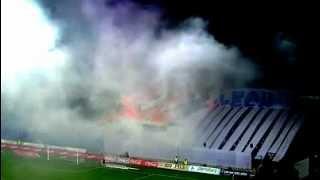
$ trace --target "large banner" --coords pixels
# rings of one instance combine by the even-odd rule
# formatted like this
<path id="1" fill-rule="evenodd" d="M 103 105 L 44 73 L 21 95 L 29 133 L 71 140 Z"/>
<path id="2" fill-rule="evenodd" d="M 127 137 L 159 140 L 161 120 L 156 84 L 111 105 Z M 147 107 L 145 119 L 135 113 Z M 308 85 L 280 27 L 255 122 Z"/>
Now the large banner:
<path id="1" fill-rule="evenodd" d="M 215 104 L 224 105 L 229 105 L 235 107 L 241 106 L 248 107 L 266 107 L 279 108 L 288 107 L 289 103 L 289 94 L 286 92 L 277 92 L 268 90 L 260 89 L 238 89 L 223 93 L 214 100 Z"/>

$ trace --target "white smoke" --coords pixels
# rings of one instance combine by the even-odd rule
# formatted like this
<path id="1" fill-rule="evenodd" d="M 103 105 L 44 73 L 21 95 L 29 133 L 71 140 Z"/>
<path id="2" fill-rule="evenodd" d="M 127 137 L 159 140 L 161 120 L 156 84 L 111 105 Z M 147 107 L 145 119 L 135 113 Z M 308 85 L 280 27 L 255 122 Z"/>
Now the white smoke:
<path id="1" fill-rule="evenodd" d="M 203 102 L 213 93 L 225 88 L 241 86 L 250 81 L 255 75 L 253 67 L 240 53 L 235 47 L 227 47 L 215 40 L 213 36 L 206 32 L 206 22 L 199 18 L 191 18 L 175 28 L 166 28 L 166 21 L 161 17 L 161 13 L 155 9 L 143 7 L 127 1 L 118 3 L 108 4 L 100 0 L 73 0 L 67 1 L 51 0 L 45 1 L 9 0 L 2 3 L 4 7 L 1 21 L 6 27 L 2 32 L 2 52 L 1 62 L 4 69 L 1 80 L 2 96 L 5 100 L 1 122 L 4 123 L 3 130 L 9 134 L 19 128 L 29 132 L 35 140 L 45 137 L 60 142 L 74 142 L 80 146 L 90 142 L 93 147 L 97 139 L 104 137 L 109 144 L 106 151 L 123 151 L 128 147 L 139 147 L 142 153 L 144 147 L 151 146 L 155 143 L 172 147 L 182 143 L 191 144 L 194 137 L 194 125 L 201 115 L 190 116 L 192 112 L 203 108 L 199 103 L 192 106 L 179 106 L 171 114 L 171 119 L 176 125 L 165 130 L 155 132 L 146 130 L 137 124 L 130 122 L 111 123 L 107 122 L 117 110 L 122 95 L 140 94 L 147 89 L 157 91 L 160 96 L 171 95 L 185 95 L 180 105 L 190 101 L 196 97 Z"/>

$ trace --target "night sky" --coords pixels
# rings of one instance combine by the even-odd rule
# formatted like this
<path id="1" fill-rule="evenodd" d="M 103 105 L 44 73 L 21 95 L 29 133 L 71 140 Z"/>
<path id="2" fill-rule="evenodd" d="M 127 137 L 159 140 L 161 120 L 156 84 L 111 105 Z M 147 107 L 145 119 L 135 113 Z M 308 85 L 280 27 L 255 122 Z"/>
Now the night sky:
<path id="1" fill-rule="evenodd" d="M 220 42 L 228 46 L 235 46 L 239 48 L 242 54 L 256 64 L 261 75 L 250 85 L 252 87 L 289 90 L 300 95 L 318 95 L 320 89 L 317 84 L 319 76 L 318 65 L 318 57 L 314 55 L 316 51 L 317 43 L 315 29 L 317 20 L 312 4 L 282 4 L 278 3 L 265 5 L 265 4 L 256 5 L 250 4 L 236 4 L 229 2 L 223 4 L 215 3 L 211 1 L 198 1 L 146 0 L 136 0 L 143 5 L 160 7 L 164 14 L 163 18 L 167 20 L 169 24 L 177 24 L 190 17 L 201 17 L 208 22 L 208 31 Z"/>
<path id="2" fill-rule="evenodd" d="M 158 0 L 135 0 L 143 5 L 160 7 L 164 14 L 163 18 L 167 20 L 169 24 L 176 25 L 191 17 L 200 17 L 207 21 L 208 25 L 207 29 L 209 33 L 213 35 L 215 39 L 227 46 L 235 46 L 241 51 L 242 55 L 246 57 L 255 64 L 260 75 L 248 86 L 254 88 L 262 88 L 278 90 L 286 90 L 298 96 L 320 96 L 320 79 L 318 47 L 318 33 L 315 26 L 320 22 L 316 14 L 315 4 L 300 3 L 300 4 L 285 3 L 253 4 L 249 3 L 245 4 L 230 2 L 218 3 L 215 1 L 196 1 L 192 0 L 188 1 Z M 318 121 L 319 101 L 303 101 L 302 105 L 297 108 L 305 112 L 305 123 L 303 129 L 296 138 L 297 139 L 288 153 L 299 159 L 303 158 L 306 154 L 320 151 L 317 143 L 305 142 L 305 139 L 312 139 L 318 132 L 319 125 Z"/>

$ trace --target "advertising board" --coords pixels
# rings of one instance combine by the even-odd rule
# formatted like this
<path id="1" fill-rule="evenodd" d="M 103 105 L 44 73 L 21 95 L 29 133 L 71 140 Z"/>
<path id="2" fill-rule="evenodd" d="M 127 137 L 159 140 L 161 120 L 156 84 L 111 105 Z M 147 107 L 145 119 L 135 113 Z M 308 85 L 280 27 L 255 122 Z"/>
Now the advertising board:
<path id="1" fill-rule="evenodd" d="M 129 160 L 129 164 L 133 165 L 142 166 L 143 164 L 143 160 L 139 159 L 131 158 Z"/>
<path id="2" fill-rule="evenodd" d="M 232 175 L 243 176 L 247 176 L 250 175 L 246 172 L 242 172 L 234 171 L 225 170 L 221 173 L 224 175 Z"/>
<path id="3" fill-rule="evenodd" d="M 87 157 L 85 158 L 90 159 L 99 159 L 99 157 L 97 155 L 93 154 L 87 154 Z"/>
<path id="4" fill-rule="evenodd" d="M 1 143 L 14 144 L 18 144 L 17 141 L 9 140 L 1 139 Z"/>
<path id="5" fill-rule="evenodd" d="M 159 162 L 158 164 L 158 168 L 170 169 L 175 170 L 183 171 L 187 171 L 189 167 L 188 165 L 178 164 L 163 162 Z"/>
<path id="6" fill-rule="evenodd" d="M 174 164 L 172 163 L 163 162 L 159 163 L 159 167 L 158 165 L 159 168 L 170 169 L 174 169 Z"/>
<path id="7" fill-rule="evenodd" d="M 190 165 L 188 169 L 188 171 L 193 172 L 203 173 L 216 175 L 220 175 L 221 170 L 218 168 L 209 167 L 199 166 Z"/>
<path id="8" fill-rule="evenodd" d="M 107 155 L 105 157 L 104 155 L 104 160 L 107 162 L 115 162 L 116 161 L 116 157 Z"/>
<path id="9" fill-rule="evenodd" d="M 125 164 L 129 164 L 129 158 L 117 157 L 116 156 L 116 160 L 115 158 L 116 163 Z"/>
<path id="10" fill-rule="evenodd" d="M 129 160 L 129 164 L 141 166 L 150 167 L 160 167 L 158 166 L 162 163 L 159 162 L 146 160 L 133 158 L 130 158 Z"/>
<path id="11" fill-rule="evenodd" d="M 45 146 L 43 144 L 39 144 L 33 143 L 23 142 L 24 147 L 25 146 L 28 146 L 40 148 L 44 148 Z"/>
<path id="12" fill-rule="evenodd" d="M 150 167 L 158 167 L 159 166 L 159 162 L 153 161 L 144 160 L 143 162 L 142 160 L 143 166 Z"/>

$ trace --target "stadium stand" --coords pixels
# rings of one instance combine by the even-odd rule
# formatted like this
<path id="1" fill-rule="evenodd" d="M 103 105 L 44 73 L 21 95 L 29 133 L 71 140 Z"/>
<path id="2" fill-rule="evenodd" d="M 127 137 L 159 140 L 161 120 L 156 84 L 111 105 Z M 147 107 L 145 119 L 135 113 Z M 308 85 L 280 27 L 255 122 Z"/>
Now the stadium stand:
<path id="1" fill-rule="evenodd" d="M 220 135 L 227 125 L 232 118 L 238 113 L 241 108 L 240 107 L 236 107 L 224 118 L 223 118 L 221 122 L 216 129 L 211 132 L 212 135 L 211 138 L 212 139 L 211 143 L 209 147 L 212 148 L 212 147 L 217 140 L 218 140 L 218 136 Z"/>
<path id="2" fill-rule="evenodd" d="M 272 154 L 273 161 L 277 162 L 284 158 L 295 136 L 303 124 L 303 116 L 297 112 L 291 110 L 290 107 L 283 105 L 283 93 L 278 98 L 265 99 L 263 98 L 271 97 L 272 93 L 270 92 L 263 92 L 258 100 L 260 90 L 246 90 L 244 94 L 255 95 L 242 101 L 244 103 L 226 101 L 226 104 L 221 103 L 219 107 L 210 112 L 206 119 L 203 119 L 199 127 L 200 140 L 198 145 L 203 148 L 213 151 L 229 152 L 249 154 L 255 159 L 262 159 L 266 158 L 268 154 Z"/>
<path id="3" fill-rule="evenodd" d="M 274 154 L 276 154 L 282 143 L 285 139 L 291 128 L 297 118 L 298 118 L 297 115 L 294 117 L 293 117 L 285 124 L 283 129 L 281 131 L 279 136 L 278 134 L 278 137 L 275 142 L 272 146 L 270 150 L 267 152 Z"/>
<path id="4" fill-rule="evenodd" d="M 293 140 L 293 139 L 297 132 L 300 128 L 301 127 L 303 122 L 302 120 L 297 120 L 299 121 L 296 121 L 294 125 L 290 131 L 289 132 L 287 136 L 284 141 L 280 147 L 280 148 L 276 154 L 274 158 L 275 161 L 280 161 L 284 156 L 290 145 L 290 144 Z"/>
<path id="5" fill-rule="evenodd" d="M 275 121 L 277 116 L 280 112 L 280 110 L 273 110 L 273 112 L 268 116 L 260 127 L 256 129 L 256 133 L 253 137 L 249 144 L 253 144 L 253 147 L 247 146 L 244 152 L 249 152 L 251 153 L 256 146 L 260 141 L 262 138 L 262 137 L 267 130 L 269 128 L 273 121 Z"/>
<path id="6" fill-rule="evenodd" d="M 245 147 L 247 144 L 250 137 L 252 137 L 253 134 L 256 128 L 268 111 L 267 109 L 263 109 L 263 110 L 259 112 L 259 113 L 253 121 L 249 126 L 247 130 L 245 130 L 245 133 L 241 139 L 238 145 L 236 146 L 235 151 L 242 151 Z"/>
<path id="7" fill-rule="evenodd" d="M 258 109 L 256 108 L 254 109 L 252 109 L 247 116 L 244 117 L 243 122 L 239 124 L 239 125 L 230 138 L 227 142 L 223 147 L 222 149 L 225 150 L 231 150 L 232 147 L 236 147 L 233 145 L 235 145 L 239 137 L 240 139 L 241 135 L 243 135 L 244 130 L 248 127 L 249 124 L 257 114 L 258 113 Z"/>
<path id="8" fill-rule="evenodd" d="M 281 129 L 286 121 L 288 117 L 288 112 L 283 112 L 285 113 L 282 113 L 279 119 L 274 126 L 267 137 L 264 144 L 263 145 L 260 149 L 256 156 L 256 160 L 257 159 L 260 157 L 264 157 L 267 153 L 269 149 L 279 133 Z"/>
<path id="9" fill-rule="evenodd" d="M 240 116 L 248 110 L 248 108 L 241 108 L 241 110 L 234 116 L 233 117 L 227 124 L 223 130 L 220 134 L 215 142 L 213 143 L 212 148 L 216 149 L 221 146 L 223 142 L 226 138 L 228 133 L 231 129 L 235 125 L 237 121 L 239 121 Z"/>

